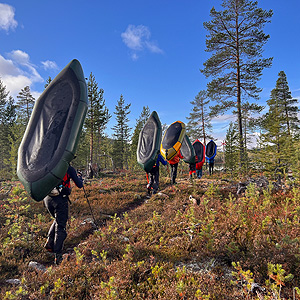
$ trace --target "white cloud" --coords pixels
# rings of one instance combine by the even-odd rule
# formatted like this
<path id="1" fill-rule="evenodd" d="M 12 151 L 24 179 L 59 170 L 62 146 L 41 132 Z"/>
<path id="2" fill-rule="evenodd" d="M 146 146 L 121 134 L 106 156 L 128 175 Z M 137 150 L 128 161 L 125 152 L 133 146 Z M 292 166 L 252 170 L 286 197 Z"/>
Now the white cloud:
<path id="1" fill-rule="evenodd" d="M 7 91 L 9 91 L 12 96 L 16 96 L 25 86 L 30 86 L 32 82 L 31 81 L 29 78 L 23 75 L 14 76 L 8 75 L 4 76 L 3 77 L 3 81 Z"/>
<path id="2" fill-rule="evenodd" d="M 18 23 L 14 18 L 15 14 L 15 8 L 7 4 L 1 3 L 0 4 L 0 29 L 4 30 L 8 32 L 11 28 L 13 30 L 17 27 Z"/>
<path id="3" fill-rule="evenodd" d="M 137 60 L 139 58 L 137 54 L 136 53 L 132 53 L 131 57 L 133 61 L 134 59 L 134 61 Z"/>
<path id="4" fill-rule="evenodd" d="M 50 70 L 50 69 L 54 70 L 58 70 L 58 66 L 57 66 L 56 62 L 48 60 L 44 61 L 42 63 L 44 69 L 46 70 Z"/>
<path id="5" fill-rule="evenodd" d="M 125 45 L 131 50 L 132 50 L 132 59 L 137 61 L 138 57 L 138 53 L 147 50 L 153 53 L 163 53 L 163 52 L 156 43 L 155 41 L 151 40 L 150 41 L 151 33 L 148 27 L 143 25 L 137 25 L 139 26 L 132 25 L 128 25 L 126 31 L 121 34 L 122 39 Z"/>
<path id="6" fill-rule="evenodd" d="M 143 48 L 143 39 L 149 39 L 151 34 L 150 33 L 149 29 L 145 26 L 141 25 L 136 26 L 132 25 L 128 25 L 126 31 L 121 34 L 122 39 L 126 46 L 133 50 L 142 50 Z"/>
<path id="7" fill-rule="evenodd" d="M 156 44 L 156 42 L 152 41 L 151 42 L 147 41 L 145 42 L 146 48 L 148 48 L 151 52 L 156 53 L 163 53 L 163 52 Z"/>
<path id="8" fill-rule="evenodd" d="M 20 50 L 13 50 L 12 52 L 8 53 L 8 56 L 12 59 L 17 63 L 20 64 L 25 65 L 29 63 L 29 55 L 27 53 Z"/>
<path id="9" fill-rule="evenodd" d="M 38 72 L 35 66 L 30 62 L 30 58 L 28 54 L 20 50 L 15 50 L 7 54 L 8 58 L 4 58 L 1 54 L 0 57 L 0 75 L 1 79 L 6 87 L 7 91 L 14 97 L 26 86 L 30 86 L 37 82 L 42 82 L 43 79 Z M 33 90 L 31 94 L 35 93 Z"/>
<path id="10" fill-rule="evenodd" d="M 39 74 L 36 69 L 36 68 L 30 61 L 29 55 L 26 53 L 20 50 L 13 50 L 12 52 L 7 55 L 20 67 L 22 67 L 26 69 L 24 71 L 26 75 L 33 81 L 31 82 L 41 82 L 44 80 L 43 79 Z M 27 68 L 27 71 L 25 71 L 26 70 Z"/>
<path id="11" fill-rule="evenodd" d="M 212 118 L 211 123 L 213 127 L 213 135 L 217 135 L 218 134 L 224 136 L 226 135 L 226 132 L 229 126 L 230 122 L 235 122 L 236 120 L 236 116 L 231 114 L 226 114 L 216 117 Z"/>

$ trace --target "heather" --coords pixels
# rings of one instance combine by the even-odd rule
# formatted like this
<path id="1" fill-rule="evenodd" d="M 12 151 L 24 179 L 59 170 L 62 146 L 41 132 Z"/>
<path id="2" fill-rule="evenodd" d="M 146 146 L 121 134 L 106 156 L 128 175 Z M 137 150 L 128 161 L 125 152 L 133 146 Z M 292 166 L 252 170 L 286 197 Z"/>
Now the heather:
<path id="1" fill-rule="evenodd" d="M 235 180 L 220 172 L 209 177 L 205 172 L 204 179 L 189 181 L 185 171 L 179 172 L 178 185 L 170 185 L 168 175 L 162 172 L 159 193 L 146 199 L 146 180 L 144 171 L 123 171 L 110 174 L 100 174 L 99 178 L 88 180 L 85 185 L 88 202 L 82 190 L 74 188 L 72 193 L 68 226 L 68 236 L 64 246 L 64 260 L 60 266 L 53 266 L 53 256 L 43 248 L 48 229 L 52 221 L 42 202 L 36 202 L 29 198 L 18 182 L 2 183 L 0 247 L 0 275 L 1 299 L 298 299 L 300 282 L 299 258 L 300 214 L 299 200 L 300 194 L 297 180 L 286 182 L 275 189 L 273 183 L 263 189 L 251 182 L 244 192 L 237 195 L 237 186 L 241 178 Z M 28 267 L 32 260 L 47 267 L 46 272 Z M 19 279 L 17 284 L 7 283 L 8 279 Z M 94 221 L 88 204 L 90 204 L 95 219 Z"/>

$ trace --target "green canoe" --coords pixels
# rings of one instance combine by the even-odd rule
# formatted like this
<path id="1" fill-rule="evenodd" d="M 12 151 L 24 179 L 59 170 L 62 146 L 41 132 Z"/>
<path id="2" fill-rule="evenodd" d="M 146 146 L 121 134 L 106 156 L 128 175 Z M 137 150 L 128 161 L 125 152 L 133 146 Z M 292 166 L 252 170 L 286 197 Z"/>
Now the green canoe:
<path id="1" fill-rule="evenodd" d="M 74 59 L 60 72 L 44 91 L 35 103 L 30 119 L 18 151 L 18 157 L 17 174 L 24 187 L 33 199 L 40 202 L 53 188 L 61 182 L 68 168 L 69 163 L 74 157 L 88 105 L 86 83 L 83 71 L 79 61 Z"/>
<path id="2" fill-rule="evenodd" d="M 156 162 L 157 157 L 160 147 L 162 135 L 162 129 L 160 120 L 156 111 L 153 111 L 144 126 L 139 135 L 138 147 L 137 148 L 137 161 L 146 172 L 150 172 L 150 171 Z"/>

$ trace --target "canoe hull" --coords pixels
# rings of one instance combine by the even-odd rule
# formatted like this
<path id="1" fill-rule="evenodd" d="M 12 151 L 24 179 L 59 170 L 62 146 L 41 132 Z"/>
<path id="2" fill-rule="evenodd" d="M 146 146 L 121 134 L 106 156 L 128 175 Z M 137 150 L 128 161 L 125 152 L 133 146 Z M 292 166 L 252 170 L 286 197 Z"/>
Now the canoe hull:
<path id="1" fill-rule="evenodd" d="M 151 172 L 150 171 L 156 162 L 157 158 L 157 155 L 159 151 L 162 137 L 162 128 L 160 120 L 156 111 L 153 111 L 144 126 L 139 135 L 139 138 L 137 150 L 137 161 L 142 168 L 147 172 Z"/>
<path id="2" fill-rule="evenodd" d="M 72 60 L 53 80 L 36 101 L 27 127 L 18 151 L 18 157 L 17 174 L 24 187 L 33 199 L 40 202 L 55 186 L 61 182 L 68 168 L 69 163 L 74 157 L 88 106 L 86 82 L 81 65 L 77 60 Z"/>
<path id="3" fill-rule="evenodd" d="M 182 156 L 184 157 L 183 160 L 187 163 L 193 164 L 196 162 L 195 159 L 195 151 L 193 146 L 189 138 L 186 134 L 183 140 L 182 146 L 180 151 L 181 151 Z"/>
<path id="4" fill-rule="evenodd" d="M 169 126 L 164 134 L 160 149 L 160 152 L 164 159 L 168 160 L 168 161 L 172 159 L 179 151 L 182 145 L 183 140 L 186 132 L 185 124 L 184 123 L 180 121 L 176 121 Z"/>

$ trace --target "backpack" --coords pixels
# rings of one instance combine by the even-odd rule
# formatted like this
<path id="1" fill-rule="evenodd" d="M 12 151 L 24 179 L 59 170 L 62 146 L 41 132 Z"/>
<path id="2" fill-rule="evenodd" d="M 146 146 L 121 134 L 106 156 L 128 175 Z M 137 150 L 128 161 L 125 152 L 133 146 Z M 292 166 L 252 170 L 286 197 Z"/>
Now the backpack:
<path id="1" fill-rule="evenodd" d="M 60 195 L 65 196 L 67 196 L 71 194 L 71 189 L 70 180 L 71 178 L 69 174 L 67 173 L 66 173 L 63 179 L 60 184 L 53 188 L 49 194 L 48 195 L 48 196 L 55 197 Z"/>

